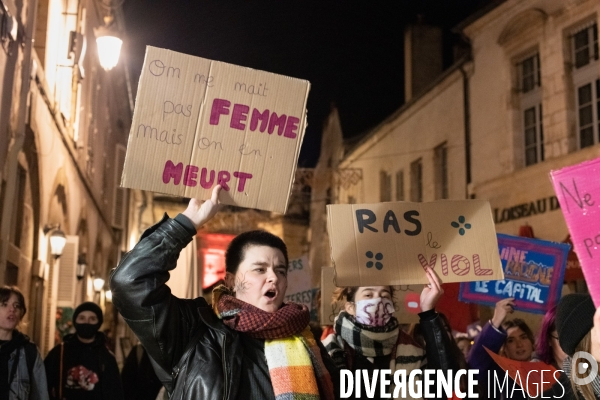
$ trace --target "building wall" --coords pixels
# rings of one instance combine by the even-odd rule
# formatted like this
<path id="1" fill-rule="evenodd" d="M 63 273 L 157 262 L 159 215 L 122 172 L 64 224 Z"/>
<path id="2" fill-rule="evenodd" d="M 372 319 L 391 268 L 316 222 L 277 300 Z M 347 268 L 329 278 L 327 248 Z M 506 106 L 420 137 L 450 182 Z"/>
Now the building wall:
<path id="1" fill-rule="evenodd" d="M 593 1 L 566 2 L 558 1 L 511 1 L 502 4 L 463 29 L 471 40 L 473 51 L 473 72 L 470 81 L 473 175 L 472 194 L 479 198 L 489 199 L 496 216 L 498 232 L 516 235 L 520 226 L 528 224 L 532 227 L 536 237 L 563 242 L 568 234 L 564 219 L 557 204 L 549 177 L 549 171 L 597 157 L 600 153 L 600 145 L 596 144 L 582 149 L 579 144 L 577 100 L 573 77 L 576 71 L 572 54 L 572 31 L 586 22 L 597 22 L 600 11 L 600 3 Z M 540 78 L 540 97 L 544 160 L 527 167 L 525 153 L 523 102 L 528 101 L 520 86 L 519 73 L 519 60 L 534 52 L 539 52 Z M 596 77 L 600 76 L 600 61 L 595 63 Z"/>
<path id="2" fill-rule="evenodd" d="M 21 69 L 18 62 L 0 54 L 1 104 L 8 104 L 0 114 L 0 130 L 24 137 L 14 168 L 24 175 L 13 189 L 6 189 L 7 176 L 2 177 L 1 199 L 7 198 L 12 210 L 8 217 L 0 221 L 3 230 L 9 228 L 8 249 L 1 271 L 8 271 L 0 280 L 4 283 L 13 276 L 18 276 L 17 283 L 26 296 L 28 324 L 24 328 L 45 353 L 53 347 L 55 340 L 57 307 L 73 308 L 82 301 L 91 300 L 105 306 L 104 291 L 96 294 L 91 286 L 93 278 L 107 279 L 109 270 L 115 266 L 124 247 L 121 233 L 127 226 L 120 213 L 126 205 L 125 192 L 118 187 L 132 110 L 123 63 L 110 71 L 104 71 L 99 64 L 93 29 L 103 24 L 103 14 L 93 0 L 38 0 L 18 3 L 15 7 L 25 13 L 27 8 L 39 11 L 33 35 L 37 41 L 25 63 L 31 62 L 31 76 L 29 93 L 20 94 L 19 76 L 9 77 L 8 72 Z M 59 227 L 67 236 L 67 245 L 60 259 L 56 260 L 50 255 L 49 236 Z M 75 276 L 78 260 L 86 260 L 87 270 L 83 280 L 77 280 Z M 0 160 L 5 172 L 11 162 L 6 152 L 1 151 Z M 0 151 L 6 148 L 11 136 L 3 133 L 0 137 Z M 25 117 L 22 127 L 14 123 L 21 110 Z M 21 98 L 27 99 L 26 109 L 18 110 Z M 112 315 L 105 316 L 106 327 L 111 328 Z M 70 42 L 71 32 L 77 32 L 77 42 Z M 14 45 L 15 54 L 24 57 Z M 20 19 L 20 30 L 26 29 Z M 118 20 L 120 10 L 114 10 Z M 45 233 L 45 226 L 53 228 Z"/>
<path id="3" fill-rule="evenodd" d="M 464 140 L 463 76 L 459 69 L 455 68 L 427 93 L 405 106 L 381 124 L 358 146 L 343 158 L 339 169 L 353 168 L 362 169 L 362 184 L 339 188 L 339 203 L 373 203 L 380 202 L 380 173 L 383 171 L 391 176 L 391 200 L 396 201 L 396 172 L 404 170 L 404 192 L 406 201 L 410 201 L 410 165 L 414 160 L 422 159 L 423 171 L 423 201 L 433 201 L 435 197 L 435 148 L 445 142 L 447 147 L 448 199 L 464 199 L 466 191 L 466 177 Z"/>

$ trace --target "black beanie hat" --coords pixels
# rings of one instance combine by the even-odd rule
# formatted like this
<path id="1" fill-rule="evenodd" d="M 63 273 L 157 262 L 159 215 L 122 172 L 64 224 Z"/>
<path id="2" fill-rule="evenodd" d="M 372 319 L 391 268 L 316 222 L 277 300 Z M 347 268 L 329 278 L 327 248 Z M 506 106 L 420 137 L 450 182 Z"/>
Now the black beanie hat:
<path id="1" fill-rule="evenodd" d="M 79 314 L 84 311 L 91 311 L 95 313 L 97 317 L 99 322 L 99 326 L 101 326 L 103 322 L 103 314 L 101 308 L 96 304 L 92 302 L 85 302 L 81 304 L 75 309 L 73 316 L 73 321 L 74 323 L 76 319 Z"/>
<path id="2" fill-rule="evenodd" d="M 596 310 L 590 294 L 568 294 L 561 299 L 557 309 L 555 323 L 560 345 L 564 352 L 570 356 L 573 356 L 576 347 L 590 330 L 593 328 L 593 317 Z"/>

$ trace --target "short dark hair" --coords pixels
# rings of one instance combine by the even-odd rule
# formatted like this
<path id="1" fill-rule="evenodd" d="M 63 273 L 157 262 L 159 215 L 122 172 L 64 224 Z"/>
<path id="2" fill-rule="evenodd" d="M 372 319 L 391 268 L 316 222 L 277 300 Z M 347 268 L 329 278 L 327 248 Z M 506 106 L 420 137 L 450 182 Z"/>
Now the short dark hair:
<path id="1" fill-rule="evenodd" d="M 0 288 L 0 303 L 7 302 L 14 293 L 18 300 L 21 305 L 22 311 L 21 320 L 25 315 L 27 310 L 26 308 L 25 299 L 21 291 L 15 286 L 4 286 Z"/>
<path id="2" fill-rule="evenodd" d="M 511 328 L 516 327 L 520 328 L 526 335 L 532 344 L 532 346 L 535 346 L 535 341 L 533 333 L 530 328 L 525 321 L 519 318 L 514 318 L 516 319 L 509 320 L 503 323 L 502 326 L 505 330 L 506 331 Z"/>
<path id="3" fill-rule="evenodd" d="M 286 265 L 287 266 L 289 262 L 288 258 L 287 247 L 281 238 L 266 231 L 262 230 L 256 230 L 241 233 L 233 239 L 229 245 L 225 255 L 226 271 L 235 275 L 238 269 L 239 265 L 243 262 L 247 248 L 251 246 L 266 246 L 278 249 L 283 253 Z"/>

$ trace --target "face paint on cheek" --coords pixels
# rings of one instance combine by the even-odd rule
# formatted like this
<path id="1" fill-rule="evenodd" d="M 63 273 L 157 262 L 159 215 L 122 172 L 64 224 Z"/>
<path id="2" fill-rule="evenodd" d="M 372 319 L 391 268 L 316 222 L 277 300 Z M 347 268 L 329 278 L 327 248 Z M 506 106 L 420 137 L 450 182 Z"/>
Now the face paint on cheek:
<path id="1" fill-rule="evenodd" d="M 390 321 L 395 311 L 392 301 L 387 298 L 377 298 L 375 299 L 369 299 L 357 301 L 355 306 L 356 314 L 356 321 L 365 325 L 374 326 L 384 326 Z"/>

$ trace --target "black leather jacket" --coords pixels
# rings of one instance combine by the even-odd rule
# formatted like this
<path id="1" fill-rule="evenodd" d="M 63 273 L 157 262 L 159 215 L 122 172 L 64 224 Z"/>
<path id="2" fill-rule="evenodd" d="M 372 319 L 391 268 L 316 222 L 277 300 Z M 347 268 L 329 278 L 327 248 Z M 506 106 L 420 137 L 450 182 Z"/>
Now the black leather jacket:
<path id="1" fill-rule="evenodd" d="M 133 250 L 125 255 L 119 265 L 111 274 L 110 283 L 114 304 L 147 350 L 159 378 L 171 394 L 171 399 L 234 400 L 241 398 L 253 399 L 252 393 L 239 393 L 240 389 L 238 384 L 244 353 L 240 334 L 224 325 L 203 298 L 191 299 L 180 299 L 172 295 L 166 283 L 169 278 L 168 271 L 175 268 L 179 253 L 192 239 L 193 235 L 178 222 L 165 216 L 161 221 L 147 230 Z M 335 385 L 339 382 L 339 378 L 333 370 L 337 371 L 330 359 L 324 359 Z M 322 347 L 322 356 L 329 357 Z"/>
<path id="2" fill-rule="evenodd" d="M 235 400 L 239 398 L 251 398 L 251 394 L 239 394 L 239 387 L 235 384 L 240 373 L 244 351 L 240 335 L 227 327 L 218 319 L 204 299 L 180 299 L 172 295 L 166 283 L 169 278 L 169 270 L 174 269 L 180 252 L 192 239 L 193 235 L 178 222 L 165 216 L 162 220 L 145 232 L 136 247 L 124 256 L 120 264 L 111 274 L 110 285 L 113 296 L 113 303 L 144 346 L 151 358 L 158 376 L 172 394 L 171 399 Z M 455 363 L 448 354 L 448 337 L 439 320 L 436 318 L 430 321 L 423 321 L 423 332 L 427 345 L 429 369 L 455 369 Z M 339 385 L 339 377 L 332 373 L 333 386 Z"/>

